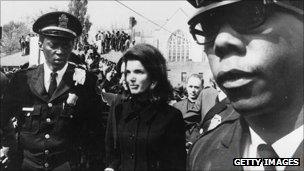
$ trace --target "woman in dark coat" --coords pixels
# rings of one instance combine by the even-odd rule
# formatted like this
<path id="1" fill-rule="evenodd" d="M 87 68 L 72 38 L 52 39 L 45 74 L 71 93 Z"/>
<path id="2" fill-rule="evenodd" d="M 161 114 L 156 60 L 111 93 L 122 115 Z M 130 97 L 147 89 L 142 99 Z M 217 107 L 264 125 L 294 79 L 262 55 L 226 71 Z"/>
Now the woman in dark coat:
<path id="1" fill-rule="evenodd" d="M 125 65 L 125 79 L 129 90 L 130 97 L 115 106 L 115 112 L 117 131 L 116 146 L 113 159 L 108 167 L 106 171 L 114 170 L 129 171 L 156 171 L 160 170 L 167 171 L 174 171 L 185 170 L 186 164 L 186 157 L 184 127 L 184 123 L 181 112 L 167 104 L 170 93 L 172 93 L 170 84 L 167 76 L 166 61 L 160 52 L 153 46 L 146 44 L 138 44 L 127 51 L 122 57 Z"/>

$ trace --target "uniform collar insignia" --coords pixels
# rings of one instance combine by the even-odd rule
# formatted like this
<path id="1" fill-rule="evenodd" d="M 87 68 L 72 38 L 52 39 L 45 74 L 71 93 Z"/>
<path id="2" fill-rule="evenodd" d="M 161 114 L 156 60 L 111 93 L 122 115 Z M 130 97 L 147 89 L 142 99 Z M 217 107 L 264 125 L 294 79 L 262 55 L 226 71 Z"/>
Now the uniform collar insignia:
<path id="1" fill-rule="evenodd" d="M 68 20 L 67 16 L 64 14 L 62 14 L 59 18 L 59 20 L 58 18 L 59 23 L 58 27 L 67 28 Z"/>

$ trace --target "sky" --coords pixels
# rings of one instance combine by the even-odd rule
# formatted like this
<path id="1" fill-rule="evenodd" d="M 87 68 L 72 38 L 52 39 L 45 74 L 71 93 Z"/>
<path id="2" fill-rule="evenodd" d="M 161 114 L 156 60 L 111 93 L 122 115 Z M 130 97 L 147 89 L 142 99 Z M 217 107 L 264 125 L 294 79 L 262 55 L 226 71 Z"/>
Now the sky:
<path id="1" fill-rule="evenodd" d="M 89 0 L 88 5 L 88 10 L 87 12 L 90 16 L 90 20 L 93 24 L 91 28 L 91 32 L 96 32 L 101 29 L 104 30 L 111 30 L 111 28 L 124 28 L 128 27 L 129 17 L 134 16 L 137 21 L 137 25 L 149 27 L 151 26 L 158 27 L 147 20 L 151 20 L 156 23 L 161 25 L 173 15 L 177 10 L 181 8 L 186 15 L 190 17 L 193 13 L 194 9 L 187 1 L 181 0 L 162 1 L 158 0 L 150 1 L 142 1 L 136 0 L 130 1 L 124 0 L 120 2 L 137 12 L 139 15 L 129 9 L 116 1 L 112 0 Z M 63 10 L 67 10 L 69 1 L 65 0 L 60 1 L 42 0 L 21 1 L 9 0 L 1 0 L 1 18 L 0 22 L 1 26 L 11 21 L 20 21 L 31 22 L 43 13 L 52 11 L 55 9 Z M 145 18 L 141 17 L 144 16 Z"/>

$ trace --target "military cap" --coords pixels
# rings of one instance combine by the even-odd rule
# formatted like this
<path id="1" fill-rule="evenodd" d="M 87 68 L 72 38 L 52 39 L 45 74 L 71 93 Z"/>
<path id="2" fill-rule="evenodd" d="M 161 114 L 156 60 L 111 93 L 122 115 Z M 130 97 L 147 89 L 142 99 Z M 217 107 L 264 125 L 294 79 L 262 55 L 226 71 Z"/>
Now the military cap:
<path id="1" fill-rule="evenodd" d="M 68 38 L 73 39 L 80 36 L 82 32 L 82 26 L 79 20 L 74 16 L 66 12 L 56 11 L 58 12 L 53 12 L 45 14 L 38 18 L 33 25 L 33 31 L 41 35 L 59 37 Z"/>
<path id="2" fill-rule="evenodd" d="M 242 0 L 187 0 L 191 5 L 198 9 L 195 13 L 193 17 L 188 21 L 188 24 L 191 25 L 192 23 L 197 21 L 200 15 L 206 12 L 219 7 L 222 6 L 228 5 L 233 3 L 241 1 Z"/>
<path id="3" fill-rule="evenodd" d="M 210 11 L 216 8 L 221 7 L 232 4 L 243 0 L 187 0 L 191 5 L 198 9 L 188 22 L 189 25 L 191 25 L 197 22 L 200 16 L 208 11 Z M 297 12 L 298 13 L 303 15 L 303 0 L 259 0 L 262 1 L 265 3 L 274 3 L 284 8 L 290 9 Z"/>

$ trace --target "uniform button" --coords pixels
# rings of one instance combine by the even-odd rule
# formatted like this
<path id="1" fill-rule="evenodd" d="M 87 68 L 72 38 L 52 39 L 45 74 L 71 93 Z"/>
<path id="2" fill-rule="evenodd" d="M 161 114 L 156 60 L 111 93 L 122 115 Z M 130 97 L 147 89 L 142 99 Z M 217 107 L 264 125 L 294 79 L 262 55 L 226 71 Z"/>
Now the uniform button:
<path id="1" fill-rule="evenodd" d="M 203 134 L 204 129 L 203 131 L 202 127 L 199 131 L 200 134 Z"/>
<path id="2" fill-rule="evenodd" d="M 135 136 L 134 134 L 130 134 L 130 139 L 133 140 Z"/>
<path id="3" fill-rule="evenodd" d="M 46 122 L 50 123 L 51 121 L 51 119 L 50 118 L 46 118 Z"/>
<path id="4" fill-rule="evenodd" d="M 48 103 L 48 107 L 52 107 L 54 105 L 52 103 Z"/>
<path id="5" fill-rule="evenodd" d="M 50 135 L 49 134 L 45 134 L 45 138 L 48 139 L 50 138 Z"/>
<path id="6" fill-rule="evenodd" d="M 49 150 L 45 150 L 44 152 L 47 156 L 49 154 Z"/>
<path id="7" fill-rule="evenodd" d="M 46 163 L 43 165 L 47 168 L 50 166 L 48 165 L 50 164 Z"/>
<path id="8" fill-rule="evenodd" d="M 132 159 L 134 159 L 134 154 L 132 152 L 130 155 L 131 160 Z"/>
<path id="9" fill-rule="evenodd" d="M 26 116 L 29 117 L 30 115 L 30 113 L 27 113 Z"/>

